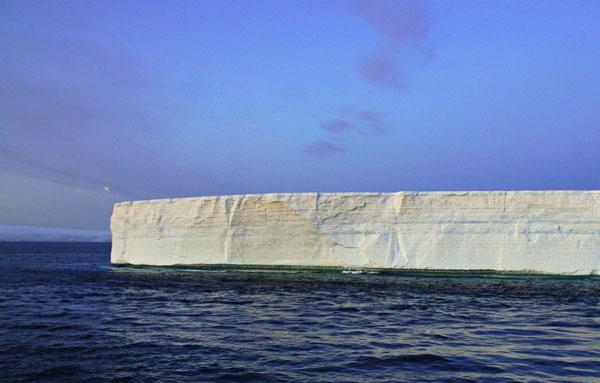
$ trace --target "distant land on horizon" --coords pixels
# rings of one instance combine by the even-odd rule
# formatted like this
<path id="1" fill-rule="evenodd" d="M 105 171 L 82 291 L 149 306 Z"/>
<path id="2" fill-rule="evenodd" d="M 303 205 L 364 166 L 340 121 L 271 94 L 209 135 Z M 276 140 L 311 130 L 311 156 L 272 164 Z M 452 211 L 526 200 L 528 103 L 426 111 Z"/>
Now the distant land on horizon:
<path id="1" fill-rule="evenodd" d="M 93 230 L 77 229 L 59 228 L 17 225 L 0 225 L 0 241 L 15 242 L 23 241 L 42 242 L 110 242 L 111 238 L 110 232 L 106 230 Z"/>

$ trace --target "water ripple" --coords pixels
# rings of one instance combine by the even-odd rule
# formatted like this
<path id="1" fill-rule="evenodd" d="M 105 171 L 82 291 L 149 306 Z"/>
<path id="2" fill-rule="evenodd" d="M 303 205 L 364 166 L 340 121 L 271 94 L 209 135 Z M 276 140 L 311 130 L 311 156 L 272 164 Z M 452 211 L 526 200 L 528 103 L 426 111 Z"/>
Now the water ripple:
<path id="1" fill-rule="evenodd" d="M 378 381 L 383 382 L 445 381 L 450 382 L 595 381 L 600 372 L 600 279 L 484 273 L 353 272 L 309 270 L 134 268 L 108 266 L 108 245 L 78 244 L 0 244 L 0 375 L 3 381 L 165 381 L 312 382 Z"/>

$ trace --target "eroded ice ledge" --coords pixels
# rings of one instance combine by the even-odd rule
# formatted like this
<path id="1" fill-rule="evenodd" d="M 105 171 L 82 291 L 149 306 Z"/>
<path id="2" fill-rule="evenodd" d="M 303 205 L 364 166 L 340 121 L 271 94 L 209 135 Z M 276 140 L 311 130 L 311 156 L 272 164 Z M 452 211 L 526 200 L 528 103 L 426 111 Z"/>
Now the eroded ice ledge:
<path id="1" fill-rule="evenodd" d="M 112 241 L 111 262 L 117 264 L 174 265 L 213 264 L 325 266 L 459 270 L 494 270 L 576 274 L 591 274 L 600 268 L 600 191 L 471 191 L 465 192 L 330 193 L 294 193 L 218 196 L 126 202 L 115 204 L 111 221 Z"/>

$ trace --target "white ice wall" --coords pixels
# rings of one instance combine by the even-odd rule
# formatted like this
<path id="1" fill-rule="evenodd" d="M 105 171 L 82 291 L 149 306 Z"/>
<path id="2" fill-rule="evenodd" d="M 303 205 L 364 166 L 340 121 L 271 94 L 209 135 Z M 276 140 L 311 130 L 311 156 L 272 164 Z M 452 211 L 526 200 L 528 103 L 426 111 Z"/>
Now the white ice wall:
<path id="1" fill-rule="evenodd" d="M 235 264 L 337 266 L 430 269 L 484 269 L 583 274 L 595 273 L 600 267 L 600 191 L 495 191 L 491 192 L 409 192 L 387 193 L 303 193 L 225 196 L 127 202 L 115 204 L 111 221 L 112 247 L 111 262 L 154 265 L 197 264 Z"/>

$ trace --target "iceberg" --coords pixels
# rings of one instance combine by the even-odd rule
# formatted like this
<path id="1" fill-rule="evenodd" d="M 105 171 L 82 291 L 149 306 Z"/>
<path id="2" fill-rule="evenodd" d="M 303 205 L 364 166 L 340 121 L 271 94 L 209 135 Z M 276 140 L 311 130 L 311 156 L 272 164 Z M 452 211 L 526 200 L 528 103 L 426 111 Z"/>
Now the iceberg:
<path id="1" fill-rule="evenodd" d="M 115 264 L 156 265 L 249 265 L 450 270 L 487 270 L 574 274 L 595 274 L 600 267 L 600 191 L 467 191 L 463 192 L 329 193 L 284 193 L 217 196 L 121 202 L 114 206 L 111 222 L 112 241 L 111 262 Z"/>

